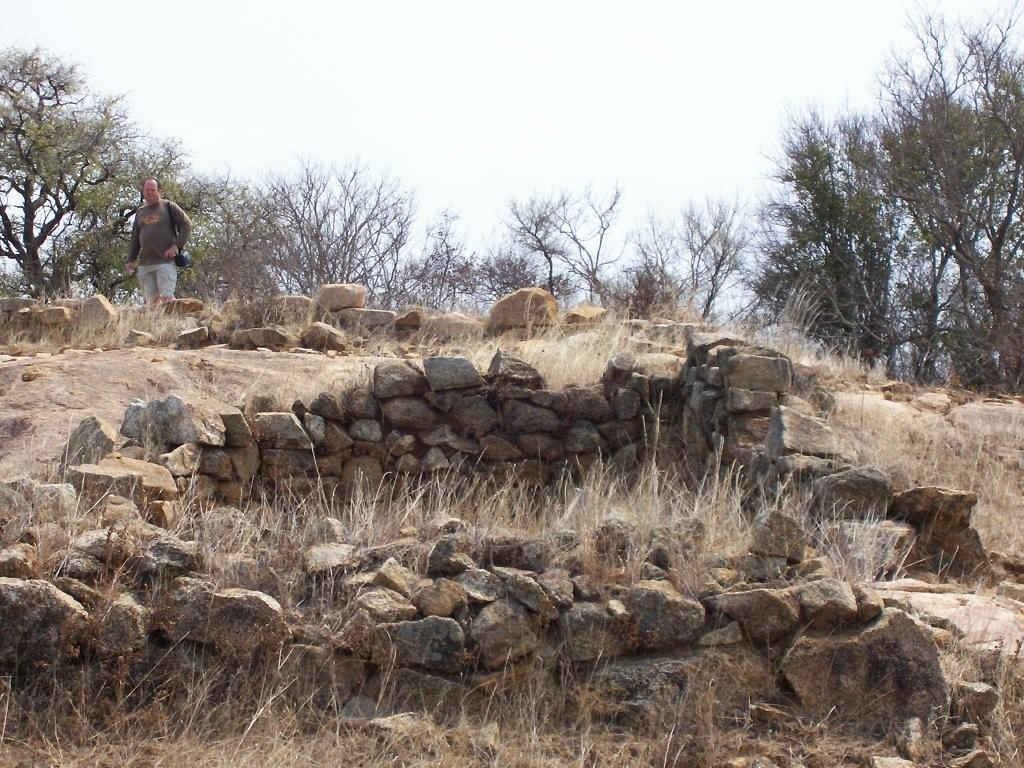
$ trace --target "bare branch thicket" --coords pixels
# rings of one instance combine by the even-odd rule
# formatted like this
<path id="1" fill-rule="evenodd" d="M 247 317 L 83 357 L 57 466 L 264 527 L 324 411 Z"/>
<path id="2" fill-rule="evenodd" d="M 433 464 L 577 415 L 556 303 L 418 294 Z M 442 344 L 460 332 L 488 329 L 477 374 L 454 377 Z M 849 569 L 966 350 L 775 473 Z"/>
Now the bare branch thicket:
<path id="1" fill-rule="evenodd" d="M 1024 56 L 1017 44 L 1015 15 L 1004 20 L 953 29 L 940 18 L 928 17 L 916 28 L 916 47 L 910 54 L 892 60 L 887 75 L 882 115 L 888 158 L 887 190 L 905 206 L 931 253 L 935 271 L 948 264 L 955 276 L 956 287 L 940 304 L 948 319 L 942 339 L 955 374 L 963 383 L 1017 388 L 1024 386 L 1024 120 Z M 941 311 L 933 296 L 931 312 Z"/>
<path id="2" fill-rule="evenodd" d="M 421 255 L 408 260 L 403 266 L 396 299 L 399 304 L 424 306 L 436 309 L 450 310 L 474 307 L 478 304 L 478 275 L 476 252 L 468 250 L 458 230 L 459 218 L 453 211 L 445 210 L 428 226 Z"/>
<path id="3" fill-rule="evenodd" d="M 511 200 L 508 205 L 509 219 L 506 224 L 512 248 L 520 254 L 538 257 L 543 261 L 545 272 L 543 276 L 544 284 L 548 291 L 555 295 L 557 283 L 566 281 L 566 275 L 555 271 L 557 266 L 563 264 L 566 256 L 565 244 L 559 230 L 559 210 L 565 205 L 565 195 L 554 198 L 543 198 L 535 196 L 523 201 Z"/>
<path id="4" fill-rule="evenodd" d="M 312 295 L 324 283 L 352 282 L 365 284 L 375 303 L 391 305 L 400 293 L 401 261 L 410 237 L 414 208 L 412 195 L 395 180 L 386 176 L 374 176 L 360 163 L 351 163 L 337 170 L 306 161 L 294 176 L 273 176 L 265 183 L 260 196 L 262 214 L 269 224 L 268 259 L 277 284 L 286 291 Z"/>
<path id="5" fill-rule="evenodd" d="M 736 286 L 749 240 L 742 207 L 737 203 L 708 199 L 701 207 L 691 203 L 675 220 L 649 215 L 644 227 L 631 236 L 638 261 L 626 269 L 611 291 L 615 302 L 635 313 L 646 314 L 655 309 L 670 311 L 683 306 L 688 307 L 705 319 L 712 317 L 722 298 Z"/>
<path id="6" fill-rule="evenodd" d="M 621 189 L 617 184 L 605 199 L 599 198 L 589 186 L 578 198 L 564 194 L 557 198 L 552 208 L 556 230 L 563 240 L 559 257 L 564 264 L 567 272 L 584 286 L 591 302 L 605 295 L 605 271 L 621 259 L 623 247 L 612 244 L 609 234 L 618 217 L 622 195 Z"/>

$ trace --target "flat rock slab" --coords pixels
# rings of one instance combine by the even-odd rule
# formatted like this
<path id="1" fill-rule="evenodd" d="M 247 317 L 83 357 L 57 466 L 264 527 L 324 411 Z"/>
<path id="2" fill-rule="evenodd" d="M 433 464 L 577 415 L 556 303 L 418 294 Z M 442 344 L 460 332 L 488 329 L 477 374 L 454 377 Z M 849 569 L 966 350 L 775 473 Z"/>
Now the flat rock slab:
<path id="1" fill-rule="evenodd" d="M 931 585 L 912 580 L 901 582 L 876 582 L 873 586 L 887 604 L 905 610 L 930 625 L 948 629 L 960 638 L 961 643 L 979 651 L 997 650 L 1006 655 L 1011 655 L 1024 645 L 1024 603 L 1002 596 L 990 596 L 944 591 L 927 591 Z"/>

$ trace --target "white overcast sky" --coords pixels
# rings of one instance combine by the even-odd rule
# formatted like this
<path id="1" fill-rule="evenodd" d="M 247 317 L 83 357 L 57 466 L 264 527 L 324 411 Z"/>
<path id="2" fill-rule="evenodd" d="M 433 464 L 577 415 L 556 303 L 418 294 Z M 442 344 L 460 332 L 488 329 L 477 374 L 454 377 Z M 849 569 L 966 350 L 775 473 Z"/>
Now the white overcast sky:
<path id="1" fill-rule="evenodd" d="M 908 19 L 930 9 L 952 18 L 978 18 L 1008 6 L 996 0 L 719 0 L 662 2 L 462 1 L 158 0 L 135 2 L 100 0 L 0 0 L 0 46 L 41 46 L 80 64 L 96 91 L 125 94 L 131 115 L 152 133 L 180 138 L 197 168 L 257 179 L 263 172 L 289 170 L 300 156 L 335 164 L 358 158 L 375 170 L 391 173 L 416 192 L 421 223 L 445 206 L 460 213 L 471 242 L 486 237 L 501 221 L 508 198 L 591 185 L 601 191 L 621 183 L 628 220 L 637 221 L 648 208 L 667 214 L 708 195 L 754 203 L 764 192 L 786 115 L 813 106 L 829 111 L 870 106 L 878 93 L 879 74 L 890 51 L 908 46 Z"/>

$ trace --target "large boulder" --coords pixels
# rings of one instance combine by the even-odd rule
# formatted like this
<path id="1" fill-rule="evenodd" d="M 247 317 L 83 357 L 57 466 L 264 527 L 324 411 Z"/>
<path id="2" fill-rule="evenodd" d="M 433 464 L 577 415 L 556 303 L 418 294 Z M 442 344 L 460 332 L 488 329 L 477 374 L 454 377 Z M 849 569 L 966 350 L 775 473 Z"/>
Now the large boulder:
<path id="1" fill-rule="evenodd" d="M 357 308 L 349 308 L 340 310 L 332 315 L 340 326 L 358 332 L 375 332 L 384 331 L 392 327 L 396 316 L 396 312 L 388 310 Z"/>
<path id="2" fill-rule="evenodd" d="M 805 711 L 815 717 L 832 716 L 884 731 L 915 716 L 929 723 L 945 714 L 949 705 L 949 688 L 939 662 L 938 652 L 929 629 L 900 610 L 886 609 L 877 621 L 861 629 L 822 636 L 804 635 L 796 640 L 782 661 L 781 671 Z"/>
<path id="3" fill-rule="evenodd" d="M 172 501 L 178 497 L 178 490 L 174 478 L 166 468 L 157 464 L 114 454 L 103 459 L 97 464 L 80 464 L 68 468 L 68 478 L 77 491 L 85 504 L 92 504 L 105 496 L 112 494 L 132 499 L 140 509 L 144 509 L 152 500 Z"/>
<path id="4" fill-rule="evenodd" d="M 912 559 L 938 572 L 943 571 L 959 577 L 969 576 L 988 570 L 990 563 L 977 530 L 970 526 L 973 509 L 978 500 L 976 494 L 952 489 L 926 486 L 910 489 L 895 495 L 889 508 L 889 516 L 913 525 L 919 533 Z"/>
<path id="5" fill-rule="evenodd" d="M 488 330 L 495 334 L 512 329 L 547 327 L 557 323 L 558 315 L 558 305 L 553 295 L 544 289 L 537 287 L 520 289 L 499 299 L 491 308 L 488 320 Z"/>
<path id="6" fill-rule="evenodd" d="M 361 308 L 365 306 L 367 291 L 365 286 L 357 284 L 325 284 L 320 287 L 316 295 L 315 301 L 317 305 L 325 311 L 332 312 L 352 308 Z"/>
<path id="7" fill-rule="evenodd" d="M 767 508 L 760 512 L 754 522 L 751 551 L 756 554 L 771 557 L 779 557 L 798 564 L 804 559 L 805 550 L 810 543 L 810 538 L 800 521 L 791 515 L 777 509 Z"/>
<path id="8" fill-rule="evenodd" d="M 0 651 L 0 669 L 54 662 L 65 653 L 71 651 L 83 638 L 89 617 L 84 607 L 72 597 L 45 581 L 0 577 Z"/>
<path id="9" fill-rule="evenodd" d="M 173 447 L 186 443 L 196 443 L 213 446 L 225 446 L 226 430 L 222 414 L 236 409 L 208 400 L 185 400 L 177 395 L 171 395 L 162 400 L 154 400 L 144 403 L 137 401 L 131 404 L 125 413 L 121 428 L 122 435 L 148 443 Z"/>
<path id="10" fill-rule="evenodd" d="M 606 308 L 586 304 L 582 304 L 565 312 L 563 320 L 566 325 L 579 326 L 596 324 L 605 318 L 608 312 Z"/>
<path id="11" fill-rule="evenodd" d="M 480 320 L 461 313 L 447 313 L 425 318 L 420 327 L 422 335 L 426 337 L 441 340 L 465 339 L 470 340 L 483 338 L 484 326 Z"/>

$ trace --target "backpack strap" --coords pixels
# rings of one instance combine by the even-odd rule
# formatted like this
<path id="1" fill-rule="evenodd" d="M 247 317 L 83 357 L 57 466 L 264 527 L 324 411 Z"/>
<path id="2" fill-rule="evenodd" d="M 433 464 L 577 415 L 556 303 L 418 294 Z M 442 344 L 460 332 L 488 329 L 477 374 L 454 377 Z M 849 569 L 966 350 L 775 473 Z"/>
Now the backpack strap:
<path id="1" fill-rule="evenodd" d="M 174 208 L 170 200 L 164 200 L 165 205 L 166 205 L 171 226 L 175 236 L 176 243 L 177 245 L 177 239 L 179 235 L 179 227 L 174 212 Z"/>

